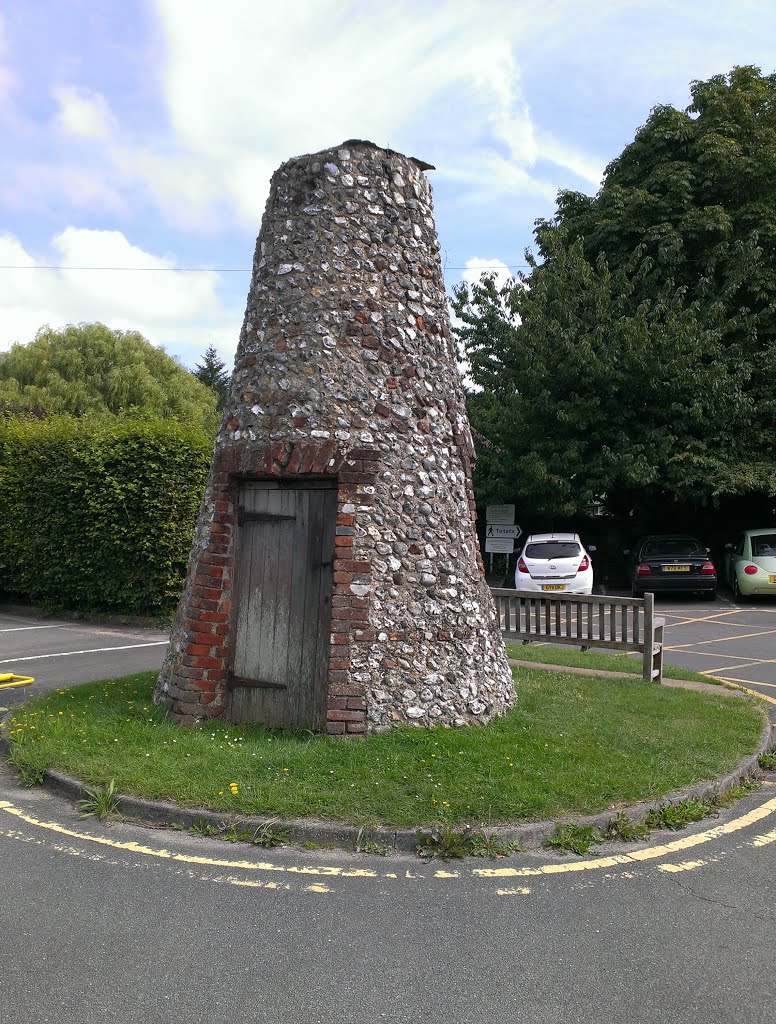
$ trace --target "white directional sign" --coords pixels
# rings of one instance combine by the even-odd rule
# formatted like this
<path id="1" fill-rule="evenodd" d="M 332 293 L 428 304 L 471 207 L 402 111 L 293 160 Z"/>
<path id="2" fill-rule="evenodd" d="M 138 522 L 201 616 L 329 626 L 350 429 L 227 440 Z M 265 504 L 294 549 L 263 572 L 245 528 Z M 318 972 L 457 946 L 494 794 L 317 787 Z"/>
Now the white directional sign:
<path id="1" fill-rule="evenodd" d="M 509 554 L 513 553 L 514 547 L 514 541 L 510 538 L 492 538 L 486 536 L 485 547 L 486 553 L 504 553 Z"/>
<path id="2" fill-rule="evenodd" d="M 503 525 L 487 523 L 485 533 L 486 539 L 497 538 L 507 538 L 516 539 L 520 537 L 522 533 L 522 528 L 518 525 Z"/>
<path id="3" fill-rule="evenodd" d="M 488 523 L 509 525 L 514 524 L 515 516 L 515 505 L 492 505 L 486 507 L 486 522 Z"/>

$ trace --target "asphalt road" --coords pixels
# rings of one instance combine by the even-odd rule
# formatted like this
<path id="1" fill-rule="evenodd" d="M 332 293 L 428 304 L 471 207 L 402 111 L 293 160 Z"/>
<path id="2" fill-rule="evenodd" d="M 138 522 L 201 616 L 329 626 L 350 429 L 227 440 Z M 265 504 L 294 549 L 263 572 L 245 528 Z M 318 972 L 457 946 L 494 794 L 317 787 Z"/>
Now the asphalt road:
<path id="1" fill-rule="evenodd" d="M 390 1020 L 402 1024 L 599 1022 L 620 1019 L 643 1024 L 753 1024 L 774 1019 L 776 928 L 776 785 L 768 784 L 721 814 L 679 834 L 653 835 L 647 843 L 605 847 L 597 858 L 559 857 L 538 850 L 500 861 L 426 862 L 398 855 L 388 858 L 291 848 L 267 851 L 120 823 L 108 827 L 80 819 L 72 806 L 40 789 L 23 789 L 4 764 L 0 769 L 0 1024 L 83 1024 L 84 1020 L 213 1022 L 227 1020 L 313 1024 Z M 0 628 L 0 671 L 30 671 L 39 690 L 159 666 L 165 647 L 160 633 L 2 616 Z M 667 619 L 668 659 L 741 676 L 774 696 L 775 609 L 673 601 L 659 607 Z M 27 698 L 29 689 L 0 692 L 0 704 Z"/>
<path id="2" fill-rule="evenodd" d="M 9 707 L 58 687 L 160 668 L 163 660 L 169 635 L 166 631 L 126 627 L 97 626 L 89 623 L 0 612 L 0 674 L 12 673 L 34 677 L 33 685 L 12 689 L 0 689 L 0 707 Z"/>

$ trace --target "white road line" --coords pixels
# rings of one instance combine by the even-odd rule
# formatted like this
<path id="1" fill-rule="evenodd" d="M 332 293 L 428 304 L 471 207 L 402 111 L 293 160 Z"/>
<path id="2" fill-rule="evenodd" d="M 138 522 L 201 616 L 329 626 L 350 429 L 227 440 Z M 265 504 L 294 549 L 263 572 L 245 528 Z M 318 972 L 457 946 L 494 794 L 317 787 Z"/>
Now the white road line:
<path id="1" fill-rule="evenodd" d="M 160 641 L 129 645 L 77 651 L 72 651 L 15 658 L 0 661 L 0 665 L 7 664 L 15 664 L 19 662 L 32 661 L 66 656 L 115 651 L 163 645 L 169 644 L 169 640 Z"/>
<path id="2" fill-rule="evenodd" d="M 53 624 L 49 625 L 32 626 L 1 628 L 0 633 L 19 631 L 43 629 L 47 629 L 68 628 L 69 624 Z"/>

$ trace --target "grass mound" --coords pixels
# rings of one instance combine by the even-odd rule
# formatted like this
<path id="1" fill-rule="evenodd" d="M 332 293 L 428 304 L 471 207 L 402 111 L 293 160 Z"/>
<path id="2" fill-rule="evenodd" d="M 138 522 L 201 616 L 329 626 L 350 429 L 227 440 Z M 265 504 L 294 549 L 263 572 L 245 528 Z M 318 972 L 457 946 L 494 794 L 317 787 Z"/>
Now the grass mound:
<path id="1" fill-rule="evenodd" d="M 670 791 L 728 771 L 755 749 L 764 721 L 756 703 L 725 694 L 710 694 L 532 669 L 516 669 L 520 702 L 515 710 L 484 727 L 424 729 L 404 728 L 354 741 L 215 723 L 195 730 L 172 726 L 150 701 L 156 673 L 144 673 L 55 692 L 17 709 L 7 727 L 15 766 L 32 782 L 51 766 L 93 785 L 115 781 L 118 792 L 234 814 L 269 815 L 280 818 L 312 816 L 365 825 L 420 826 L 436 822 L 492 824 L 596 812 L 624 803 L 658 798 Z"/>

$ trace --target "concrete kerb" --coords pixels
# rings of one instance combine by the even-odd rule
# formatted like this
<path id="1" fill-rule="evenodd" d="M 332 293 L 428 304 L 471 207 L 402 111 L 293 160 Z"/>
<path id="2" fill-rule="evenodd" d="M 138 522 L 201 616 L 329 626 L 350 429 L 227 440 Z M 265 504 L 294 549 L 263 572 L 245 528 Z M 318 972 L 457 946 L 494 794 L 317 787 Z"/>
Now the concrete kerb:
<path id="1" fill-rule="evenodd" d="M 204 809 L 183 808 L 171 803 L 118 795 L 117 811 L 129 822 L 145 826 L 188 828 L 208 825 L 218 830 L 235 826 L 256 831 L 267 825 L 291 828 L 290 845 L 310 844 L 355 850 L 366 840 L 388 846 L 402 852 L 417 852 L 418 832 L 429 831 L 432 826 L 419 826 L 415 829 L 378 827 L 370 828 L 314 819 L 286 820 L 273 817 L 256 817 L 225 814 Z M 590 816 L 574 815 L 557 819 L 483 828 L 487 833 L 495 835 L 505 842 L 518 844 L 522 850 L 540 847 L 561 824 L 573 823 L 583 826 L 592 826 L 603 831 L 617 813 L 624 812 L 631 821 L 640 821 L 653 809 L 666 804 L 689 800 L 707 802 L 728 792 L 744 779 L 757 777 L 761 772 L 758 757 L 776 748 L 776 732 L 774 726 L 765 721 L 756 751 L 741 761 L 734 770 L 720 777 L 669 793 L 657 800 L 615 807 Z M 46 790 L 75 803 L 88 795 L 85 784 L 58 771 L 46 771 L 42 785 Z M 8 756 L 12 744 L 3 734 L 6 722 L 13 715 L 11 710 L 0 720 L 0 756 Z"/>

